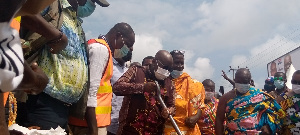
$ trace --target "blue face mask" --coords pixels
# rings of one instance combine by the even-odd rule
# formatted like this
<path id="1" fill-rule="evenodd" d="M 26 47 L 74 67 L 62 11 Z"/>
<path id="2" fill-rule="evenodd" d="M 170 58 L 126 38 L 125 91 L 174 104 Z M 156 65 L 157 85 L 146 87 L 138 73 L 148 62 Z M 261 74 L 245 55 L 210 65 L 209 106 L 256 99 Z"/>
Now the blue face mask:
<path id="1" fill-rule="evenodd" d="M 78 6 L 77 11 L 77 16 L 81 18 L 87 17 L 91 15 L 94 11 L 96 7 L 95 3 L 90 0 L 87 0 L 84 6 Z"/>
<path id="2" fill-rule="evenodd" d="M 275 80 L 274 83 L 275 87 L 278 89 L 282 89 L 284 86 L 284 81 L 279 80 Z"/>
<path id="3" fill-rule="evenodd" d="M 114 52 L 114 58 L 122 58 L 126 56 L 127 56 L 127 55 L 130 50 L 127 46 L 128 45 L 122 45 L 124 46 L 120 49 L 115 49 Z"/>
<path id="4" fill-rule="evenodd" d="M 181 76 L 183 73 L 183 71 L 174 70 L 171 72 L 171 76 L 174 78 L 177 78 Z"/>

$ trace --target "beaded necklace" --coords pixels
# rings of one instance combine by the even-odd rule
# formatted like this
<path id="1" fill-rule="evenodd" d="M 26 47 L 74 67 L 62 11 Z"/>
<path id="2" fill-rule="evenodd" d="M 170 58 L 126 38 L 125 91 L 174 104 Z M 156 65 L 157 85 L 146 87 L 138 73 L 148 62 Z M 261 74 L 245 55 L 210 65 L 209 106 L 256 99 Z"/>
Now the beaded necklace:
<path id="1" fill-rule="evenodd" d="M 8 125 L 9 126 L 13 124 L 15 124 L 15 122 L 17 115 L 17 102 L 16 98 L 15 98 L 13 93 L 11 92 L 9 92 L 9 115 L 8 122 L 9 120 Z"/>

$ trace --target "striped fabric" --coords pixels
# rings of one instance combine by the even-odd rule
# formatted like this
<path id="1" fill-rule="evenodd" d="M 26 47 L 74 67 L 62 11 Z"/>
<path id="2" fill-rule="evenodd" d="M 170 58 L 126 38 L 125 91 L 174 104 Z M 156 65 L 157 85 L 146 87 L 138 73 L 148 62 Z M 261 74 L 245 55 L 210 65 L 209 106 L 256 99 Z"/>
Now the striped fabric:
<path id="1" fill-rule="evenodd" d="M 4 22 L 0 23 L 0 90 L 3 92 L 11 91 L 15 89 L 20 83 L 22 81 L 24 69 L 24 65 L 23 67 L 24 62 L 22 48 L 20 44 L 20 40 L 19 35 L 17 30 L 11 28 L 9 24 L 9 22 Z"/>

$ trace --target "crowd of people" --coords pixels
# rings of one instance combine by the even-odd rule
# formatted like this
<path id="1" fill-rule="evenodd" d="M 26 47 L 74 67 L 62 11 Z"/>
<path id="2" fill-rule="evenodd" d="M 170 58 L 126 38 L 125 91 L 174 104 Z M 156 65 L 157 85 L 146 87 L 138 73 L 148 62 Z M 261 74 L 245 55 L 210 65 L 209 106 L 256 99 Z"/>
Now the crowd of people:
<path id="1" fill-rule="evenodd" d="M 68 135 L 173 135 L 179 134 L 186 135 L 220 135 L 224 134 L 235 135 L 273 135 L 277 134 L 288 135 L 295 135 L 300 134 L 300 69 L 294 72 L 289 83 L 286 74 L 291 66 L 285 66 L 285 72 L 278 72 L 274 71 L 276 65 L 271 64 L 272 75 L 266 79 L 264 89 L 256 89 L 251 76 L 250 70 L 246 68 L 238 68 L 234 79 L 230 79 L 223 70 L 222 76 L 233 85 L 233 89 L 221 96 L 215 91 L 215 82 L 209 78 L 201 82 L 192 78 L 188 73 L 184 72 L 185 58 L 185 52 L 177 49 L 171 51 L 161 50 L 151 56 L 145 56 L 142 62 L 133 62 L 129 65 L 125 64 L 131 60 L 135 42 L 135 33 L 133 29 L 128 23 L 122 22 L 116 24 L 105 34 L 93 39 L 86 40 L 82 25 L 82 18 L 90 16 L 95 10 L 96 4 L 105 7 L 109 6 L 107 0 L 0 0 L 0 105 L 0 126 L 1 134 L 22 134 L 22 131 L 8 130 L 9 126 L 17 124 L 29 129 L 48 130 L 59 127 L 65 130 Z M 286 84 L 291 83 L 291 90 Z"/>

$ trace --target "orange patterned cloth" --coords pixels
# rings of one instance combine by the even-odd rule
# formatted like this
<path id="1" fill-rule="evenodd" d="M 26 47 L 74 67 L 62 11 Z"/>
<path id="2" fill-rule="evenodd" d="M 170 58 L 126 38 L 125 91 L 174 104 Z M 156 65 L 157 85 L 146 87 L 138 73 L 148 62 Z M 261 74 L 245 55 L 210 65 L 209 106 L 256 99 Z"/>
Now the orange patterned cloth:
<path id="1" fill-rule="evenodd" d="M 203 135 L 214 135 L 215 133 L 215 128 L 214 130 L 216 114 L 218 103 L 219 102 L 218 99 L 214 98 L 210 101 L 212 102 L 207 103 L 206 106 L 202 111 L 201 117 L 198 122 L 198 125 L 202 134 Z"/>
<path id="2" fill-rule="evenodd" d="M 185 126 L 185 119 L 196 114 L 198 109 L 206 108 L 205 107 L 204 103 L 205 95 L 205 91 L 203 86 L 201 82 L 198 81 L 191 78 L 187 73 L 183 73 L 179 78 L 173 79 L 174 85 L 176 90 L 175 99 L 176 115 L 173 117 L 181 131 L 183 135 L 201 135 L 199 128 L 197 124 L 196 125 L 193 129 L 191 129 Z M 164 131 L 165 135 L 177 135 L 175 130 L 170 122 L 165 123 L 165 129 Z"/>

